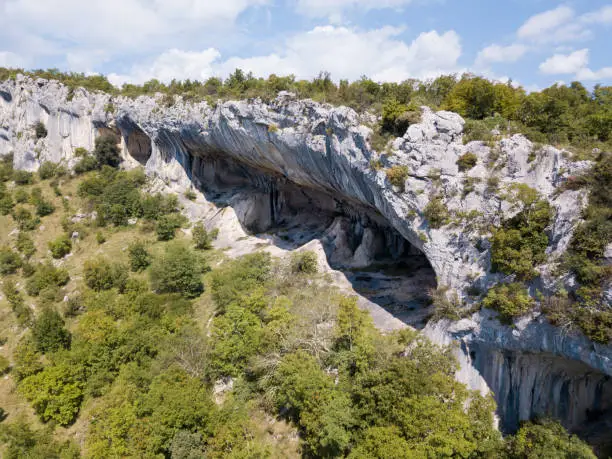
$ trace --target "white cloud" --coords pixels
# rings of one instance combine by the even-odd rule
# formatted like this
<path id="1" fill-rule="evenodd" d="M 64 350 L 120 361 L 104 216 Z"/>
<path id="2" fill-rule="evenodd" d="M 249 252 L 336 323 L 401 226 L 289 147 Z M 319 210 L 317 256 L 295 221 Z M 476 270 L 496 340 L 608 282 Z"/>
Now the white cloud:
<path id="1" fill-rule="evenodd" d="M 602 7 L 601 9 L 586 14 L 581 17 L 582 21 L 586 23 L 603 24 L 612 24 L 612 5 Z"/>
<path id="2" fill-rule="evenodd" d="M 575 74 L 588 65 L 589 59 L 589 49 L 583 49 L 567 54 L 556 54 L 551 57 L 542 63 L 539 68 L 542 73 L 554 75 L 561 74 Z"/>
<path id="3" fill-rule="evenodd" d="M 176 49 L 172 49 L 161 54 L 152 62 L 148 65 L 141 64 L 133 67 L 129 75 L 124 75 L 112 74 L 108 75 L 109 81 L 118 86 L 126 82 L 136 83 L 140 84 L 146 81 L 154 78 L 166 82 L 170 81 L 174 78 L 181 79 L 196 79 L 202 81 L 213 75 L 213 63 L 220 57 L 220 53 L 216 49 L 210 48 L 201 52 L 195 52 L 183 51 Z"/>
<path id="4" fill-rule="evenodd" d="M 0 38 L 20 47 L 23 52 L 36 53 L 36 49 L 24 43 L 24 38 L 33 35 L 45 38 L 60 47 L 59 54 L 70 52 L 75 54 L 91 50 L 110 54 L 135 52 L 140 53 L 175 46 L 180 47 L 189 45 L 197 38 L 226 30 L 233 26 L 238 16 L 250 6 L 266 4 L 267 0 L 224 0 L 215 2 L 206 0 L 111 0 L 99 1 L 65 0 L 42 1 L 38 0 L 1 0 L 0 5 L 0 17 L 3 23 Z"/>
<path id="5" fill-rule="evenodd" d="M 570 8 L 566 6 L 560 6 L 558 8 L 541 13 L 531 17 L 522 25 L 518 31 L 519 38 L 526 39 L 536 39 L 546 34 L 571 20 L 574 16 L 574 11 Z"/>
<path id="6" fill-rule="evenodd" d="M 390 8 L 395 9 L 399 9 L 412 3 L 414 0 L 298 0 L 296 7 L 301 14 L 311 17 L 330 17 L 337 23 L 343 12 L 353 9 L 365 11 Z"/>
<path id="7" fill-rule="evenodd" d="M 452 30 L 443 34 L 433 31 L 421 34 L 409 44 L 395 38 L 402 30 L 390 27 L 363 32 L 345 27 L 324 26 L 316 28 L 306 33 L 297 35 L 287 40 L 285 49 L 280 53 L 245 59 L 230 59 L 221 66 L 226 73 L 236 67 L 262 75 L 273 73 L 285 74 L 292 73 L 301 78 L 310 78 L 317 75 L 321 70 L 329 71 L 334 78 L 358 79 L 361 75 L 367 75 L 376 80 L 393 81 L 400 81 L 410 77 L 426 78 L 455 70 L 461 53 L 460 37 Z"/>
<path id="8" fill-rule="evenodd" d="M 522 44 L 514 44 L 507 46 L 501 46 L 497 44 L 493 44 L 481 50 L 478 54 L 476 61 L 476 66 L 484 66 L 490 63 L 512 63 L 518 60 L 528 51 L 528 47 Z"/>
<path id="9" fill-rule="evenodd" d="M 596 71 L 594 71 L 586 67 L 579 70 L 576 75 L 577 79 L 585 81 L 600 81 L 608 79 L 612 79 L 612 67 L 606 67 Z"/>
<path id="10" fill-rule="evenodd" d="M 163 80 L 191 78 L 203 79 L 212 75 L 226 76 L 236 68 L 265 77 L 272 73 L 282 75 L 293 74 L 299 78 L 312 78 L 322 70 L 330 72 L 335 79 L 345 78 L 354 80 L 365 74 L 379 81 L 400 81 L 410 77 L 427 78 L 458 70 L 457 62 L 461 54 L 460 38 L 453 30 L 441 34 L 436 31 L 422 33 L 410 43 L 397 39 L 402 30 L 390 27 L 366 31 L 329 25 L 315 28 L 287 39 L 284 47 L 275 53 L 245 58 L 233 57 L 223 61 L 216 49 L 209 49 L 200 53 L 172 50 L 164 53 L 148 65 L 137 65 L 126 75 L 111 75 L 112 81 L 116 84 L 127 81 L 141 82 L 154 77 Z"/>

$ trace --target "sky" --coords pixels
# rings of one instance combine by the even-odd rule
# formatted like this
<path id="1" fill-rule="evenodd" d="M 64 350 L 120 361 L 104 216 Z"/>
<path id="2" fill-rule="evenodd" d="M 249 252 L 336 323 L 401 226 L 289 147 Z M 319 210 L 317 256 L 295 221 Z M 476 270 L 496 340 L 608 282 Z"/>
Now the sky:
<path id="1" fill-rule="evenodd" d="M 114 84 L 139 83 L 154 78 L 167 82 L 174 78 L 203 80 L 213 76 L 225 77 L 237 67 L 259 76 L 294 74 L 298 78 L 312 78 L 322 71 L 329 71 L 334 79 L 356 80 L 365 75 L 376 81 L 400 82 L 408 78 L 428 79 L 443 74 L 470 72 L 501 81 L 511 80 L 529 90 L 537 90 L 557 82 L 566 83 L 578 80 L 589 86 L 612 83 L 612 0 L 602 0 L 386 0 L 0 0 L 0 67 L 57 68 L 61 70 L 105 74 Z"/>

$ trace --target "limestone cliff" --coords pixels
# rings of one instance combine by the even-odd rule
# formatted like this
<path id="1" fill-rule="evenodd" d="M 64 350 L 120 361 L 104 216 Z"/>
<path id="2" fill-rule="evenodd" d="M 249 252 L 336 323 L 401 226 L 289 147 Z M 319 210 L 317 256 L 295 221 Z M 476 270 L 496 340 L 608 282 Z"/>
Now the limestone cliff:
<path id="1" fill-rule="evenodd" d="M 268 104 L 258 100 L 221 103 L 213 107 L 205 102 L 189 103 L 178 99 L 172 107 L 161 106 L 159 98 L 140 97 L 135 100 L 79 90 L 72 92 L 58 83 L 18 76 L 16 80 L 0 83 L 0 155 L 13 153 L 15 168 L 35 171 L 43 160 L 75 164 L 74 148 L 93 149 L 95 137 L 101 133 L 115 133 L 127 166 L 142 164 L 149 174 L 157 176 L 178 193 L 194 186 L 203 191 L 209 200 L 231 206 L 242 224 L 251 231 L 263 232 L 282 223 L 299 226 L 325 240 L 329 264 L 350 268 L 367 267 L 381 259 L 423 253 L 435 273 L 438 286 L 448 286 L 463 296 L 471 286 L 484 290 L 504 279 L 491 271 L 487 228 L 521 210 L 511 198 L 510 185 L 522 182 L 536 189 L 555 209 L 546 264 L 537 268 L 541 275 L 530 287 L 548 293 L 560 282 L 572 289 L 572 279 L 555 279 L 550 273 L 556 259 L 565 251 L 587 197 L 583 191 L 561 191 L 560 186 L 567 177 L 589 167 L 587 162 L 572 162 L 566 153 L 546 145 L 533 155 L 536 146 L 519 134 L 490 145 L 480 142 L 463 143 L 463 119 L 455 113 L 423 110 L 421 123 L 410 126 L 405 135 L 394 140 L 382 156 L 370 147 L 371 129 L 363 123 L 369 120 L 348 108 L 320 104 L 284 93 Z M 426 326 L 426 334 L 439 343 L 459 342 L 458 355 L 463 364 L 462 379 L 474 388 L 485 389 L 485 383 L 496 394 L 505 425 L 538 413 L 556 414 L 572 427 L 584 422 L 589 412 L 611 409 L 612 348 L 592 343 L 578 333 L 567 334 L 551 326 L 537 313 L 519 320 L 513 329 L 498 323 L 487 310 L 457 323 L 443 322 Z M 423 212 L 433 196 L 440 198 L 452 217 L 451 222 L 437 229 L 431 228 Z M 404 166 L 408 172 L 402 188 L 392 186 L 384 170 L 394 166 Z M 456 160 L 469 151 L 478 158 L 475 168 L 461 172 Z M 46 138 L 36 140 L 32 125 L 41 120 L 49 131 Z"/>

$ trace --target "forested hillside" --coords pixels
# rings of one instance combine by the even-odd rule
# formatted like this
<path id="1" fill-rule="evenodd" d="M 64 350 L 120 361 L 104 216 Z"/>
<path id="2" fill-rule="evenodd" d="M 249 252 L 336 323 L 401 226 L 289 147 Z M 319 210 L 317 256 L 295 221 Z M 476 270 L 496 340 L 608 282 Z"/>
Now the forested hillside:
<path id="1" fill-rule="evenodd" d="M 60 165 L 45 163 L 36 174 L 13 170 L 10 158 L 4 158 L 0 172 L 0 272 L 2 276 L 1 369 L 0 393 L 2 457 L 10 458 L 61 458 L 162 457 L 183 458 L 346 457 L 357 458 L 484 457 L 534 458 L 545 457 L 592 458 L 591 449 L 556 423 L 545 419 L 524 424 L 516 435 L 503 438 L 493 425 L 493 399 L 470 392 L 453 378 L 457 365 L 449 349 L 436 347 L 411 330 L 384 334 L 375 329 L 368 314 L 357 308 L 355 299 L 342 294 L 318 268 L 314 254 L 300 251 L 280 260 L 260 251 L 234 259 L 213 248 L 216 232 L 182 216 L 180 201 L 194 197 L 154 193 L 142 170 L 120 171 L 117 146 L 101 137 L 94 152 L 78 151 L 82 158 L 73 172 Z M 604 193 L 597 185 L 590 205 L 610 210 Z"/>

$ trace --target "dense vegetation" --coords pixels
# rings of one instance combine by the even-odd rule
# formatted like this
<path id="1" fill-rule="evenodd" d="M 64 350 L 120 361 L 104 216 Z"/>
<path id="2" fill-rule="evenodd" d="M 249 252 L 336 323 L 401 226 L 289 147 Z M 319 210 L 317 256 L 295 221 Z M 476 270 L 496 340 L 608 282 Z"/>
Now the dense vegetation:
<path id="1" fill-rule="evenodd" d="M 57 209 L 51 214 L 36 217 L 36 225 L 24 225 L 10 211 L 1 218 L 5 228 L 18 228 L 0 235 L 3 292 L 3 353 L 11 360 L 8 378 L 0 380 L 0 398 L 7 403 L 0 429 L 3 458 L 162 457 L 183 458 L 341 457 L 362 458 L 417 457 L 539 457 L 543 451 L 555 451 L 556 457 L 594 458 L 588 447 L 554 423 L 525 424 L 516 436 L 503 439 L 493 427 L 493 400 L 470 392 L 453 378 L 456 364 L 449 349 L 435 347 L 413 331 L 380 334 L 353 298 L 342 296 L 318 270 L 316 255 L 300 251 L 283 261 L 261 251 L 232 260 L 210 247 L 216 233 L 194 224 L 191 239 L 181 232 L 172 234 L 173 242 L 157 236 L 156 227 L 161 220 L 180 215 L 177 197 L 146 193 L 147 182 L 140 171 L 123 172 L 105 165 L 80 177 L 31 177 L 31 183 L 3 188 L 4 198 L 14 200 L 19 191 L 48 200 Z M 19 205 L 34 218 L 34 204 L 28 200 Z M 60 258 L 57 247 L 72 254 Z M 13 180 L 6 164 L 7 180 Z M 46 231 L 32 230 L 42 224 Z"/>

